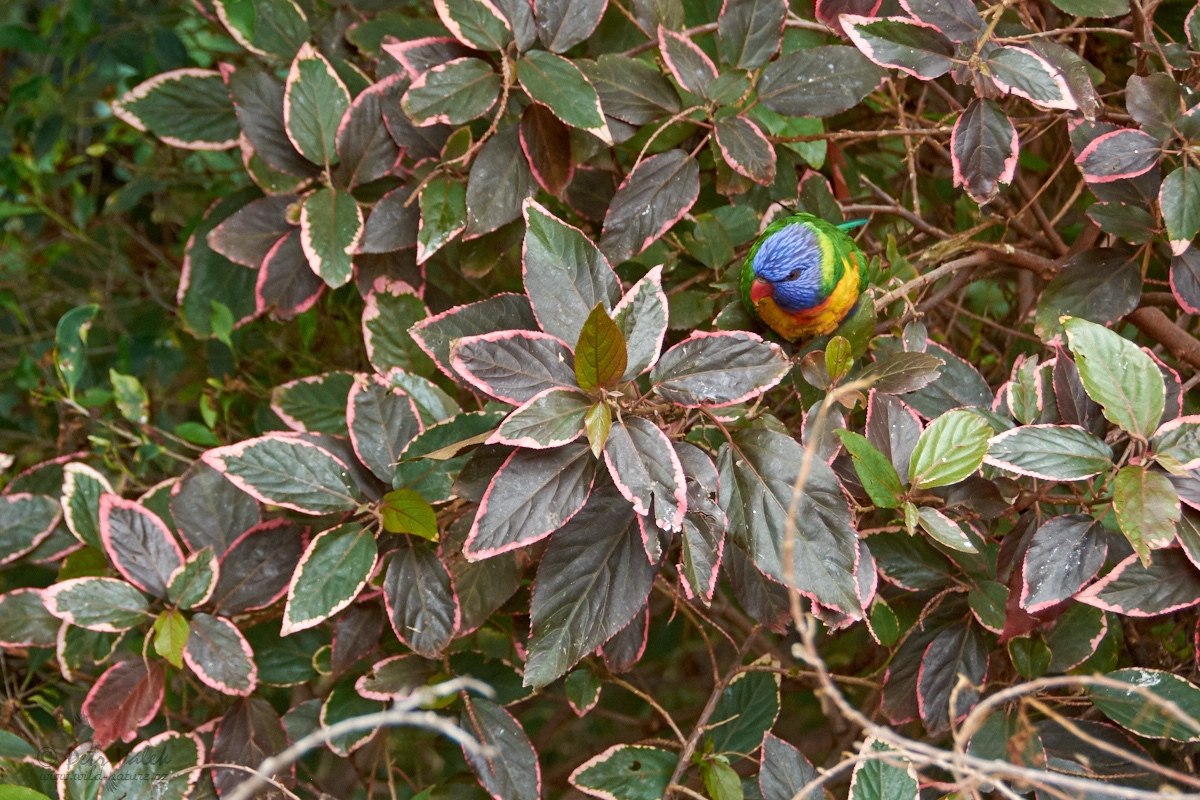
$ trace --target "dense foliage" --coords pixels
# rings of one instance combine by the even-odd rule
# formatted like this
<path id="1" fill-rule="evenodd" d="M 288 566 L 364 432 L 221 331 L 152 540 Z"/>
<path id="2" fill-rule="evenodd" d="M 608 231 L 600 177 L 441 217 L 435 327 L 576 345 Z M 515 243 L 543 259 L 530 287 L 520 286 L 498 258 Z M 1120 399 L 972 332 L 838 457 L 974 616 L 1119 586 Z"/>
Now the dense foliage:
<path id="1" fill-rule="evenodd" d="M 1200 725 L 1200 420 L 1197 410 L 1200 198 L 1200 20 L 1189 5 L 1131 0 L 817 0 L 437 0 L 433 1 L 196 0 L 195 7 L 144 0 L 14 4 L 0 11 L 0 657 L 0 784 L 0 798 L 477 798 L 714 798 L 1156 797 L 1200 788 L 1193 764 Z M 854 218 L 872 287 L 833 335 L 791 345 L 755 323 L 738 295 L 744 257 L 763 228 L 796 209 L 835 223 Z"/>

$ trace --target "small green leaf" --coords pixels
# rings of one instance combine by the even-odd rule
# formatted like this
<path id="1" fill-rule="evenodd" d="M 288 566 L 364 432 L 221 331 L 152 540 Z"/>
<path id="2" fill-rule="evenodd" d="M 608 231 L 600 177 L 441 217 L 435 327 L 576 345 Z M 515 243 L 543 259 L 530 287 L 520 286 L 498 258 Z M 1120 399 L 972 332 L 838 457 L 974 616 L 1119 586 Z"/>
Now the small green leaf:
<path id="1" fill-rule="evenodd" d="M 181 612 L 172 609 L 161 612 L 153 624 L 153 629 L 155 634 L 154 647 L 156 652 L 177 668 L 183 668 L 182 653 L 187 643 L 189 632 L 188 622 Z"/>
<path id="2" fill-rule="evenodd" d="M 437 178 L 430 181 L 421 192 L 419 200 L 421 216 L 418 234 L 417 261 L 421 264 L 445 245 L 465 228 L 467 223 L 466 190 L 462 183 L 445 178 Z"/>
<path id="3" fill-rule="evenodd" d="M 1104 677 L 1129 684 L 1131 689 L 1125 690 L 1096 686 L 1090 688 L 1094 704 L 1110 719 L 1141 736 L 1184 742 L 1200 740 L 1200 732 L 1180 720 L 1155 699 L 1172 703 L 1194 719 L 1200 716 L 1200 688 L 1180 676 L 1159 670 L 1139 668 L 1128 668 L 1109 673 Z"/>
<path id="4" fill-rule="evenodd" d="M 132 422 L 142 424 L 148 423 L 149 409 L 149 399 L 145 389 L 136 377 L 122 374 L 110 368 L 109 375 L 114 391 L 114 399 L 119 410 L 123 417 Z"/>
<path id="5" fill-rule="evenodd" d="M 430 504 L 417 492 L 411 489 L 401 489 L 387 493 L 382 499 L 380 508 L 384 529 L 393 533 L 410 533 L 435 542 L 438 537 L 438 529 L 436 515 Z"/>
<path id="6" fill-rule="evenodd" d="M 901 632 L 899 621 L 895 613 L 888 604 L 877 595 L 870 611 L 870 629 L 879 644 L 886 647 L 893 645 L 898 641 Z"/>
<path id="7" fill-rule="evenodd" d="M 932 421 L 919 438 L 912 454 L 910 466 L 910 483 L 913 488 L 931 488 L 958 483 L 978 470 L 988 450 L 988 442 L 993 430 L 982 417 L 968 410 L 948 411 Z"/>
<path id="8" fill-rule="evenodd" d="M 1101 405 L 1106 418 L 1132 435 L 1145 441 L 1157 427 L 1165 405 L 1165 386 L 1162 375 L 1154 361 L 1134 343 L 1104 327 L 1079 318 L 1069 318 L 1062 321 L 1068 337 L 1070 347 L 1075 356 L 1080 376 L 1087 394 Z"/>
<path id="9" fill-rule="evenodd" d="M 627 364 L 627 346 L 620 328 L 612 321 L 602 303 L 597 303 L 585 321 L 575 349 L 575 370 L 577 383 L 585 392 L 594 393 L 599 389 L 612 389 L 617 385 L 625 371 Z"/>
<path id="10" fill-rule="evenodd" d="M 56 347 L 55 364 L 59 376 L 67 390 L 68 396 L 73 397 L 74 391 L 86 368 L 86 354 L 87 336 L 93 320 L 99 309 L 98 305 L 92 304 L 73 309 L 62 316 L 57 324 L 55 340 Z"/>
<path id="11" fill-rule="evenodd" d="M 851 456 L 860 481 L 875 505 L 881 508 L 897 508 L 900 504 L 899 497 L 904 491 L 900 478 L 891 462 L 881 453 L 862 435 L 843 429 L 833 431 L 841 438 L 843 444 Z"/>
<path id="12" fill-rule="evenodd" d="M 1129 465 L 1118 471 L 1114 484 L 1113 506 L 1121 531 L 1130 541 L 1144 566 L 1149 566 L 1150 550 L 1165 547 L 1175 540 L 1176 523 L 1181 519 L 1180 500 L 1174 487 L 1166 476 L 1139 465 Z"/>
<path id="13" fill-rule="evenodd" d="M 744 796 L 740 777 L 730 765 L 728 759 L 723 756 L 712 756 L 701 760 L 699 768 L 707 791 L 712 800 L 743 800 Z"/>
<path id="14" fill-rule="evenodd" d="M 597 402 L 588 412 L 585 418 L 585 426 L 590 446 L 594 456 L 598 459 L 601 455 L 608 438 L 612 422 L 611 410 L 604 402 Z"/>
<path id="15" fill-rule="evenodd" d="M 945 546 L 963 552 L 974 553 L 979 551 L 966 535 L 959 524 L 938 510 L 928 507 L 921 507 L 918 512 L 918 517 L 921 528 L 935 540 Z"/>
<path id="16" fill-rule="evenodd" d="M 227 305 L 214 298 L 211 302 L 212 311 L 210 324 L 213 337 L 227 346 L 230 350 L 234 349 L 231 339 L 234 322 L 233 314 Z"/>
<path id="17" fill-rule="evenodd" d="M 849 800 L 917 800 L 919 793 L 917 777 L 911 763 L 892 747 L 873 738 L 868 738 L 861 747 L 864 755 L 872 751 L 895 752 L 895 756 L 885 759 L 874 758 L 860 761 L 853 770 L 849 796 Z"/>
<path id="18" fill-rule="evenodd" d="M 565 679 L 564 686 L 568 701 L 577 715 L 582 716 L 595 705 L 599 698 L 602 686 L 598 677 L 589 669 L 585 667 L 581 667 L 572 671 Z"/>
<path id="19" fill-rule="evenodd" d="M 311 269 L 332 288 L 340 287 L 349 281 L 353 274 L 352 259 L 364 231 L 364 217 L 353 195 L 341 189 L 322 188 L 305 198 L 301 207 L 300 217 L 302 249 Z"/>
<path id="20" fill-rule="evenodd" d="M 1170 247 L 1174 255 L 1182 255 L 1191 245 L 1192 241 L 1200 230 L 1200 170 L 1190 166 L 1185 160 L 1183 165 L 1172 171 L 1162 183 L 1159 195 L 1159 200 L 1163 218 L 1166 225 Z"/>
<path id="21" fill-rule="evenodd" d="M 968 602 L 973 612 L 982 625 L 992 631 L 998 633 L 1002 632 L 1006 619 L 1006 605 L 1008 597 L 1008 589 L 1004 584 L 994 581 L 985 580 L 979 581 L 978 586 L 970 590 L 968 596 Z"/>
<path id="22" fill-rule="evenodd" d="M 853 356 L 851 344 L 844 336 L 834 335 L 826 345 L 825 353 L 826 368 L 830 378 L 835 383 L 841 381 L 849 372 L 853 365 Z"/>
<path id="23" fill-rule="evenodd" d="M 1027 680 L 1038 678 L 1045 673 L 1050 664 L 1052 656 L 1041 636 L 1036 634 L 1032 636 L 1013 638 L 1008 643 L 1008 649 L 1011 660 L 1018 674 L 1023 678 Z"/>

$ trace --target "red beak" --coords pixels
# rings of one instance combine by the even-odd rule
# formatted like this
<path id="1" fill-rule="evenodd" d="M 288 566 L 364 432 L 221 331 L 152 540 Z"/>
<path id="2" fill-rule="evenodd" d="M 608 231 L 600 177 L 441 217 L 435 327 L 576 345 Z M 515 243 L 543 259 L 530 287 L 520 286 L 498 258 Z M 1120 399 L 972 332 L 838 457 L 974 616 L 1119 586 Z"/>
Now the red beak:
<path id="1" fill-rule="evenodd" d="M 773 285 L 759 278 L 755 278 L 750 289 L 750 295 L 752 303 L 756 304 L 762 299 L 773 296 L 774 290 Z"/>

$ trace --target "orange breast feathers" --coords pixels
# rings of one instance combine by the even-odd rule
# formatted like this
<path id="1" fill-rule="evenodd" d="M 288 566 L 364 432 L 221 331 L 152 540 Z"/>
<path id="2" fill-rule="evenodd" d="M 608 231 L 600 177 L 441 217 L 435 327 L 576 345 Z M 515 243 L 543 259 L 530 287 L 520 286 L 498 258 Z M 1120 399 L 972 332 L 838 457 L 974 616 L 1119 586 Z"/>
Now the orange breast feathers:
<path id="1" fill-rule="evenodd" d="M 841 279 L 825 301 L 815 307 L 797 312 L 789 312 L 780 308 L 770 296 L 759 299 L 754 306 L 762 321 L 784 338 L 793 342 L 800 339 L 826 335 L 833 332 L 858 299 L 860 291 L 860 276 L 857 269 L 846 269 Z"/>

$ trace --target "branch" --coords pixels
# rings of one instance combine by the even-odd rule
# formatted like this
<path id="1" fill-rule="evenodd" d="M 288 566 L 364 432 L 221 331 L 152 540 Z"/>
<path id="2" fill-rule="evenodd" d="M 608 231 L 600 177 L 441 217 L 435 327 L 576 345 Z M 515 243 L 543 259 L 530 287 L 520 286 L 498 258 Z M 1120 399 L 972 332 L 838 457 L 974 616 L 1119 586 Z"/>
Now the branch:
<path id="1" fill-rule="evenodd" d="M 1125 318 L 1149 337 L 1164 345 L 1174 358 L 1200 370 L 1200 341 L 1175 325 L 1162 310 L 1156 307 L 1145 306 L 1137 309 Z"/>

